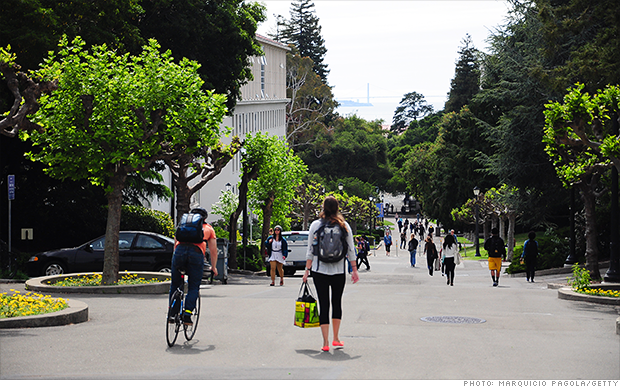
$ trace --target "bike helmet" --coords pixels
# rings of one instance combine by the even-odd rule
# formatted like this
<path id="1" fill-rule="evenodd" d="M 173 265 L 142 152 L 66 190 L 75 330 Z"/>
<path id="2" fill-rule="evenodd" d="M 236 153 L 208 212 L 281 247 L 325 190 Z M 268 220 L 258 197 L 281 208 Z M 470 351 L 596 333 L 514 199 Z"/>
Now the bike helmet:
<path id="1" fill-rule="evenodd" d="M 208 211 L 203 208 L 198 207 L 191 210 L 190 213 L 193 213 L 202 215 L 205 220 L 208 216 Z"/>

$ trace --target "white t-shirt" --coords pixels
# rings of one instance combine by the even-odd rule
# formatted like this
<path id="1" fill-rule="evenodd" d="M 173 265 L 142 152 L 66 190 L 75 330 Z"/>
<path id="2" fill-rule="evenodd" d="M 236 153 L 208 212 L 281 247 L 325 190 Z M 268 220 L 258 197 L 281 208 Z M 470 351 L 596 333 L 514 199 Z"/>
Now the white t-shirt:
<path id="1" fill-rule="evenodd" d="M 276 261 L 280 263 L 284 263 L 284 257 L 282 251 L 282 241 L 277 241 L 276 242 L 275 237 L 272 242 L 272 250 L 271 255 L 268 260 L 269 262 L 272 261 Z"/>
<path id="2" fill-rule="evenodd" d="M 448 258 L 452 258 L 456 256 L 456 255 L 459 251 L 458 244 L 454 243 L 451 247 L 445 247 L 443 251 L 443 255 Z"/>
<path id="3" fill-rule="evenodd" d="M 341 261 L 332 263 L 320 262 L 317 256 L 313 255 L 313 245 L 314 235 L 321 225 L 323 221 L 321 218 L 313 222 L 309 228 L 308 241 L 308 248 L 306 257 L 308 260 L 312 259 L 312 268 L 311 270 L 319 273 L 328 275 L 343 274 L 348 270 L 346 260 L 355 262 L 355 246 L 351 229 L 349 224 L 345 222 L 347 234 L 347 244 L 348 252 L 346 257 Z"/>

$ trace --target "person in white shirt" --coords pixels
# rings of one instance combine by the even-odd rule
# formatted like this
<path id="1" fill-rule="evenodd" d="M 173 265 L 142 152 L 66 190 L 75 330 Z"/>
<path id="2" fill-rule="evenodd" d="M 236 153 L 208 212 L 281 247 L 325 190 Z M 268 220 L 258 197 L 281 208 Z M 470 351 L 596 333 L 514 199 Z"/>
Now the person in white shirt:
<path id="1" fill-rule="evenodd" d="M 455 262 L 456 256 L 459 252 L 458 245 L 452 235 L 447 235 L 444 240 L 443 247 L 443 255 L 444 259 L 445 274 L 447 278 L 447 285 L 453 286 L 454 276 L 456 263 Z"/>
<path id="2" fill-rule="evenodd" d="M 351 228 L 340 213 L 338 200 L 332 196 L 328 196 L 323 203 L 323 210 L 320 215 L 320 219 L 314 221 L 309 228 L 308 246 L 306 268 L 302 282 L 306 282 L 310 271 L 317 293 L 319 308 L 319 318 L 323 341 L 322 351 L 329 352 L 329 332 L 330 322 L 329 318 L 330 302 L 330 287 L 331 289 L 331 298 L 333 333 L 333 340 L 332 344 L 334 348 L 341 348 L 345 345 L 339 340 L 339 331 L 342 315 L 342 296 L 346 281 L 347 259 L 352 269 L 351 277 L 354 284 L 359 280 L 356 262 L 355 247 Z M 313 248 L 313 244 L 317 230 L 325 223 L 338 224 L 342 230 L 346 230 L 347 254 L 339 261 L 331 263 L 320 261 Z"/>

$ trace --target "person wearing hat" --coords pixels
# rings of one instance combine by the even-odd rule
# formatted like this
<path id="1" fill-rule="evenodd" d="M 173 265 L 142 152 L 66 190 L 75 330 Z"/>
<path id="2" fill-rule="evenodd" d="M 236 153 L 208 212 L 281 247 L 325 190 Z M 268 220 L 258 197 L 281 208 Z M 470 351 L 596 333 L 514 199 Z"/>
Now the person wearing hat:
<path id="1" fill-rule="evenodd" d="M 288 254 L 288 247 L 286 239 L 282 235 L 282 227 L 278 225 L 274 227 L 273 235 L 267 238 L 264 244 L 267 250 L 269 264 L 270 264 L 271 286 L 275 286 L 275 280 L 276 270 L 278 271 L 280 278 L 280 286 L 284 286 L 283 275 L 283 266 Z"/>

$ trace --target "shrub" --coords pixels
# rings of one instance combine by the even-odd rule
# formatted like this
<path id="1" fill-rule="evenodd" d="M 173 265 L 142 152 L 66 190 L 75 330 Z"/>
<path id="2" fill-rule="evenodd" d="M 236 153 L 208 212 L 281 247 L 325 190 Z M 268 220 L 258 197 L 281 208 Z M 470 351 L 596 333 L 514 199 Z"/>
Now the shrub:
<path id="1" fill-rule="evenodd" d="M 257 271 L 261 271 L 264 267 L 263 260 L 261 256 L 259 246 L 250 244 L 246 246 L 245 251 L 242 245 L 237 245 L 238 252 L 237 261 L 238 269 L 244 270 Z M 245 269 L 244 266 L 244 255 L 245 257 Z"/>
<path id="2" fill-rule="evenodd" d="M 569 247 L 565 241 L 556 234 L 553 230 L 549 229 L 543 235 L 537 236 L 539 257 L 537 263 L 536 270 L 542 270 L 552 268 L 563 267 L 566 259 L 569 253 Z M 514 258 L 506 272 L 511 274 L 525 271 L 525 265 L 520 263 L 520 258 L 523 251 L 523 245 L 514 247 Z"/>
<path id="3" fill-rule="evenodd" d="M 157 233 L 173 238 L 175 230 L 173 221 L 168 213 L 139 206 L 126 206 L 128 205 L 122 207 L 121 222 L 121 230 L 146 231 Z"/>

